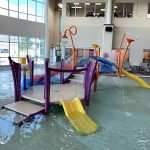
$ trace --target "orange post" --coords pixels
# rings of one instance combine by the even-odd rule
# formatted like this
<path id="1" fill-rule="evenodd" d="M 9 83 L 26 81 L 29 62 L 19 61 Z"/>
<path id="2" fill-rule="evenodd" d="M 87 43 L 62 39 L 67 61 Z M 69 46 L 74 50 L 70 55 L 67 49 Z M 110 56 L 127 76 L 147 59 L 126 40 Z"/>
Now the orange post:
<path id="1" fill-rule="evenodd" d="M 126 49 L 121 51 L 121 49 L 120 47 L 119 54 L 119 60 L 118 73 L 120 79 L 122 74 L 122 69 L 125 58 L 126 55 L 129 47 L 130 45 L 134 40 L 129 38 L 126 38 Z"/>
<path id="2" fill-rule="evenodd" d="M 76 26 L 71 26 L 70 28 L 65 30 L 64 32 L 64 36 L 63 34 L 62 38 L 69 38 L 67 36 L 67 32 L 69 32 L 70 37 L 72 45 L 72 52 L 73 56 L 72 67 L 73 69 L 77 64 L 77 59 L 78 55 L 77 50 L 75 47 L 73 39 L 73 35 L 74 37 L 77 33 L 77 29 Z"/>
<path id="3" fill-rule="evenodd" d="M 97 87 L 97 83 L 99 75 L 99 63 L 97 63 L 96 68 L 96 73 L 94 83 L 94 92 L 96 92 Z M 100 46 L 97 44 L 92 44 L 92 46 L 94 49 L 94 54 L 96 57 L 100 57 Z"/>

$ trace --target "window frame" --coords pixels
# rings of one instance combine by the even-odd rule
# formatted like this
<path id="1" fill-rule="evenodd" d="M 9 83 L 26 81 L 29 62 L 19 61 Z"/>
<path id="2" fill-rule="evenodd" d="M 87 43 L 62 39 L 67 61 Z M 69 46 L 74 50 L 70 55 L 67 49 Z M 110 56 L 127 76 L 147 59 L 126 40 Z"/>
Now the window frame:
<path id="1" fill-rule="evenodd" d="M 114 13 L 113 17 L 115 18 L 122 19 L 128 18 L 129 19 L 130 18 L 131 20 L 134 16 L 134 7 L 135 3 L 133 2 L 118 2 L 114 3 L 114 8 L 113 9 Z M 122 13 L 122 17 L 119 17 L 115 16 L 115 6 L 118 4 L 122 4 L 123 6 Z M 129 18 L 126 14 L 125 9 L 126 8 L 126 4 L 132 4 L 132 11 L 131 18 L 129 15 Z"/>

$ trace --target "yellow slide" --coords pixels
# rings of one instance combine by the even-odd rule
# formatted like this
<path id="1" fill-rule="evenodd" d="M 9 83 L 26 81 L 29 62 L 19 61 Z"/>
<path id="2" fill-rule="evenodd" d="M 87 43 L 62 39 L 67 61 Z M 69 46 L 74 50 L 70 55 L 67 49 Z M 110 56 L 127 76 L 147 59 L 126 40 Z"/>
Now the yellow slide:
<path id="1" fill-rule="evenodd" d="M 127 77 L 137 82 L 141 87 L 146 88 L 150 88 L 150 85 L 149 85 L 142 79 L 137 76 L 130 73 L 123 69 L 122 68 L 122 73 Z"/>
<path id="2" fill-rule="evenodd" d="M 80 100 L 78 99 L 80 98 L 76 98 L 70 101 L 67 101 L 61 100 L 61 102 L 63 106 L 65 113 L 66 116 L 74 127 L 79 134 L 85 135 L 93 133 L 97 131 L 98 127 L 96 123 L 88 117 L 88 116 L 85 112 Z"/>

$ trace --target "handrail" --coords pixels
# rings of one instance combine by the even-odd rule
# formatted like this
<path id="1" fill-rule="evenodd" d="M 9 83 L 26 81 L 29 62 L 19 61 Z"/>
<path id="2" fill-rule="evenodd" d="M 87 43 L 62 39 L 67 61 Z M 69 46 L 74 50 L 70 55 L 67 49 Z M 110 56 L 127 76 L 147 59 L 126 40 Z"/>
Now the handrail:
<path id="1" fill-rule="evenodd" d="M 77 69 L 70 70 L 64 69 L 52 68 L 48 68 L 49 71 L 62 72 L 78 72 L 87 70 L 87 67 L 83 67 L 85 68 Z"/>

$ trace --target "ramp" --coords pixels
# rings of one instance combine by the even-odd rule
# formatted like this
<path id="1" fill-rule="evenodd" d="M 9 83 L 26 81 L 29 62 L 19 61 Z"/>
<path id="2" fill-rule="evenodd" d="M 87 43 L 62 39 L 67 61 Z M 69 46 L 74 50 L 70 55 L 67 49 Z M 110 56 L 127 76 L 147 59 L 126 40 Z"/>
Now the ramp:
<path id="1" fill-rule="evenodd" d="M 69 120 L 78 133 L 82 135 L 86 135 L 91 134 L 97 131 L 98 127 L 96 123 L 90 118 L 89 117 L 85 112 L 80 100 L 78 99 L 80 98 L 76 98 L 70 101 L 67 101 L 61 100 L 61 102 L 63 106 L 65 113 L 66 116 Z"/>
<path id="2" fill-rule="evenodd" d="M 146 88 L 150 88 L 150 85 L 149 85 L 142 79 L 135 75 L 134 75 L 123 69 L 122 68 L 122 73 L 127 77 L 137 82 L 141 87 Z"/>

